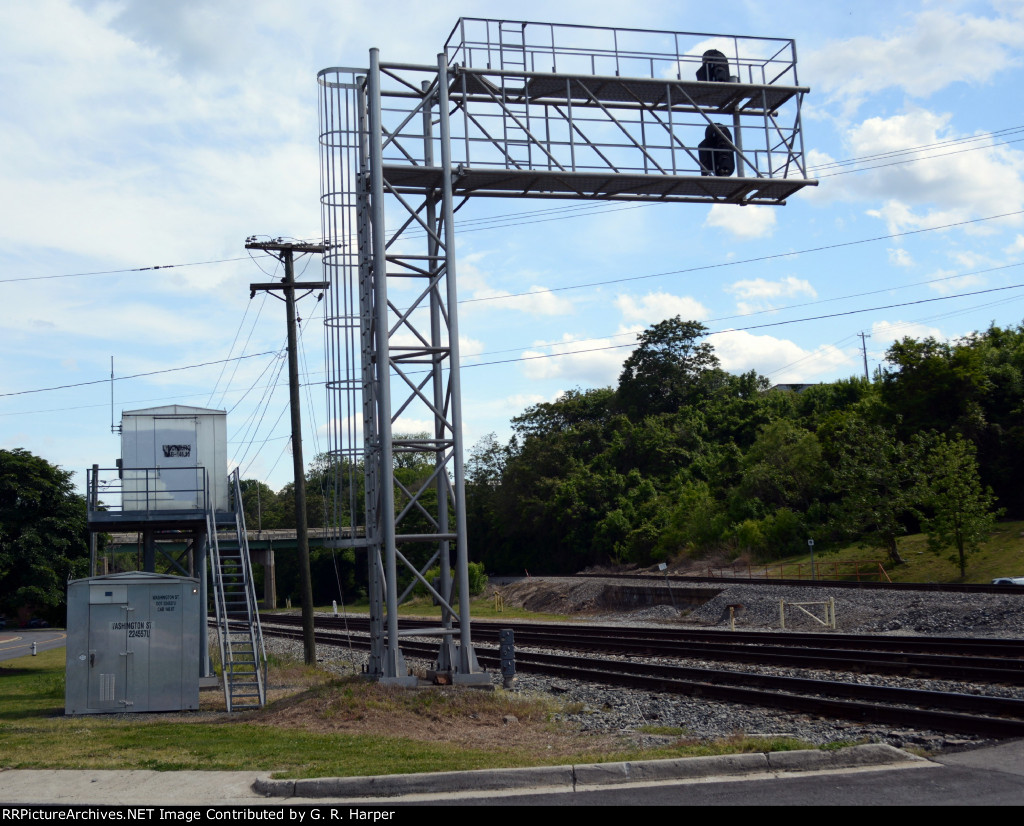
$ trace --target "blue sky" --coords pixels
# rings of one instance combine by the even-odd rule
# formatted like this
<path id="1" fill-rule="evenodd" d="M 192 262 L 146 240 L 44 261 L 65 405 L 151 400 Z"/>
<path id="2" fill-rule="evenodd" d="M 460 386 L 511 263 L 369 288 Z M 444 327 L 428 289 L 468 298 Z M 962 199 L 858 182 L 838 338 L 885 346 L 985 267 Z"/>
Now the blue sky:
<path id="1" fill-rule="evenodd" d="M 260 294 L 250 302 L 248 284 L 273 274 L 273 259 L 245 253 L 244 240 L 252 234 L 317 239 L 320 233 L 316 73 L 327 66 L 366 66 L 371 46 L 390 62 L 433 63 L 457 17 L 472 16 L 796 39 L 801 83 L 812 88 L 804 107 L 805 146 L 819 188 L 795 195 L 785 207 L 636 206 L 548 212 L 569 203 L 515 200 L 473 202 L 457 219 L 466 445 L 491 432 L 507 437 L 510 417 L 569 388 L 614 385 L 636 331 L 675 314 L 705 322 L 725 368 L 758 371 L 775 381 L 820 382 L 863 373 L 859 333 L 865 333 L 872 370 L 893 340 L 904 336 L 948 338 L 1024 320 L 1024 123 L 1018 124 L 1024 76 L 1024 5 L 1018 2 L 651 2 L 518 2 L 409 2 L 94 2 L 87 0 L 0 2 L 0 288 L 0 447 L 23 447 L 78 474 L 92 463 L 112 467 L 120 446 L 110 431 L 110 357 L 119 380 L 114 383 L 115 419 L 121 410 L 176 403 L 228 409 L 229 460 L 278 489 L 290 480 L 283 304 Z M 309 297 L 301 304 L 306 459 L 327 448 L 321 311 Z M 319 280 L 319 262 L 312 259 L 302 278 Z M 399 421 L 399 429 L 422 431 L 424 423 Z"/>

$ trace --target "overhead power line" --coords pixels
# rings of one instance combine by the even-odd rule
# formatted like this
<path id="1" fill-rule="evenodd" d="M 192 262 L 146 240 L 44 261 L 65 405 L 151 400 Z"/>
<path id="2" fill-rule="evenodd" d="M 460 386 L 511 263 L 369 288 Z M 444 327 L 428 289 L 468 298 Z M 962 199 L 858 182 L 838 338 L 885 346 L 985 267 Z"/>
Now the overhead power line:
<path id="1" fill-rule="evenodd" d="M 174 264 L 159 265 L 102 271 L 97 271 L 36 276 L 30 276 L 0 279 L 0 283 L 6 283 L 90 276 L 131 273 L 216 264 L 248 260 L 245 256 L 236 258 L 220 259 Z"/>
<path id="2" fill-rule="evenodd" d="M 822 179 L 835 176 L 867 171 L 913 162 L 935 159 L 977 150 L 985 147 L 970 147 L 926 155 L 920 157 L 901 160 L 893 160 L 883 163 L 879 163 L 868 166 L 824 174 L 818 177 Z M 1000 142 L 997 146 L 1004 146 L 1024 141 L 1024 137 L 1009 141 Z"/>
<path id="3" fill-rule="evenodd" d="M 542 294 L 546 292 L 558 292 L 644 280 L 672 275 L 677 275 L 760 262 L 859 245 L 873 242 L 905 237 L 1024 214 L 1024 210 L 1018 210 L 996 215 L 954 222 L 938 226 L 918 229 L 792 251 L 776 253 L 733 261 L 728 261 L 642 275 L 619 278 L 581 284 L 547 288 L 540 291 L 531 291 L 463 299 L 459 303 L 464 304 L 507 299 Z"/>
<path id="4" fill-rule="evenodd" d="M 600 204 L 586 203 L 527 210 L 477 218 L 463 218 L 459 224 L 459 232 L 473 232 L 505 227 L 580 217 L 590 214 L 660 206 L 656 203 L 616 204 Z M 828 162 L 812 167 L 817 172 L 898 157 L 902 155 L 918 155 L 894 162 L 895 164 L 912 163 L 966 151 L 977 151 L 1020 142 L 1023 138 L 957 150 L 953 153 L 917 154 L 930 150 L 963 145 L 1024 132 L 1024 126 L 1014 126 L 962 138 L 955 138 Z M 6 283 L 139 272 L 242 261 L 247 258 L 238 257 L 193 262 L 101 271 L 20 277 L 0 279 L 0 283 Z M 821 177 L 865 171 L 894 164 L 882 164 L 820 175 Z M 319 243 L 320 239 L 285 239 L 300 242 Z"/>
<path id="5" fill-rule="evenodd" d="M 918 154 L 935 150 L 1006 137 L 1024 132 L 1024 126 L 1014 126 L 960 138 L 951 138 L 920 145 L 900 148 L 839 160 L 832 161 L 810 166 L 816 177 L 828 177 L 818 175 L 821 171 L 873 162 L 879 160 L 895 158 L 904 155 L 918 155 L 901 162 L 913 162 L 941 156 L 948 153 L 934 154 Z M 966 151 L 975 151 L 1014 143 L 1019 141 L 999 141 L 992 144 L 974 147 Z"/>
<path id="6" fill-rule="evenodd" d="M 740 315 L 724 316 L 708 320 L 712 322 L 741 318 L 860 297 L 927 284 L 940 283 L 998 270 L 1021 266 L 1024 261 L 948 276 L 944 278 L 807 302 L 759 310 Z M 810 320 L 818 320 L 856 313 L 895 308 L 977 295 L 1024 287 L 1024 284 L 1013 285 L 932 298 L 829 314 L 767 324 L 733 328 L 728 331 L 738 331 L 754 329 L 765 326 L 776 326 Z M 267 351 L 232 358 L 128 376 L 115 377 L 116 381 L 148 376 L 166 372 L 177 371 L 268 355 L 279 355 L 281 351 Z M 0 397 L 20 395 L 105 383 L 110 381 L 110 377 L 86 382 L 0 394 Z M 233 407 L 233 411 L 257 385 L 271 364 L 280 364 L 276 360 L 269 363 Z M 503 360 L 462 364 L 464 368 L 514 362 L 522 359 L 515 358 Z M 632 335 L 623 333 L 578 340 L 575 343 Z M 499 354 L 523 349 L 525 346 L 487 352 L 477 355 Z M 531 347 L 556 346 L 565 342 L 544 342 Z M 618 347 L 633 346 L 631 343 L 596 349 L 611 349 Z M 577 352 L 591 352 L 587 350 L 545 355 L 570 355 Z M 273 379 L 266 387 L 277 387 L 277 382 Z M 304 319 L 307 323 L 312 320 L 311 316 Z M 59 408 L 63 410 L 79 408 Z M 306 375 L 314 374 L 307 370 Z M 53 411 L 35 411 L 40 412 L 57 412 Z"/>
<path id="7" fill-rule="evenodd" d="M 790 310 L 864 297 L 927 285 L 931 286 L 983 274 L 1024 266 L 1024 260 L 1003 265 L 956 274 L 937 279 L 933 279 L 901 285 L 894 285 L 879 289 L 784 305 L 767 307 L 748 312 L 700 320 L 706 324 L 743 319 L 771 313 L 778 313 Z M 578 339 L 573 343 L 619 338 L 635 335 L 631 332 L 599 335 L 584 339 Z M 503 349 L 487 351 L 475 355 L 493 355 L 506 352 L 514 352 L 524 349 L 527 345 Z M 556 346 L 565 342 L 559 341 L 548 341 L 529 345 L 533 347 Z"/>
<path id="8" fill-rule="evenodd" d="M 770 322 L 707 332 L 706 337 L 733 332 L 739 332 L 835 318 L 857 314 L 936 302 L 1014 289 L 1024 288 L 1024 283 L 1013 285 L 944 296 L 858 309 L 774 322 Z M 540 354 L 462 365 L 463 369 L 475 367 L 535 360 L 611 350 L 637 346 L 635 341 L 627 343 L 553 353 Z M 560 344 L 571 344 L 576 342 L 560 342 Z"/>
<path id="9" fill-rule="evenodd" d="M 113 378 L 109 377 L 102 379 L 63 385 L 4 393 L 0 393 L 0 397 L 7 397 L 23 395 L 106 383 L 112 381 L 119 381 L 162 374 L 220 364 L 226 361 L 234 361 L 268 355 L 275 351 L 267 351 L 259 353 L 244 355 L 229 359 L 224 359 L 195 364 L 140 373 Z"/>

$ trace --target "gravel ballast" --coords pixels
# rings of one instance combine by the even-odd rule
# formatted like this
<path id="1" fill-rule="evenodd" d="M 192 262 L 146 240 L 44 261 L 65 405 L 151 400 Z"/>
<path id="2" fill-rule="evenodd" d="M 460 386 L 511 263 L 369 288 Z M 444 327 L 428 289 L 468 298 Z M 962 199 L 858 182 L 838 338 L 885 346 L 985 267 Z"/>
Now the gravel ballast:
<path id="1" fill-rule="evenodd" d="M 762 584 L 686 585 L 688 592 L 705 587 L 710 598 L 697 608 L 677 610 L 670 605 L 657 605 L 630 611 L 611 610 L 604 594 L 611 583 L 596 579 L 531 578 L 502 587 L 506 605 L 521 604 L 530 609 L 582 615 L 595 622 L 606 623 L 728 629 L 730 606 L 734 606 L 736 630 L 779 631 L 781 599 L 791 604 L 834 601 L 838 633 L 1010 638 L 1024 638 L 1024 587 L 1020 596 L 919 591 L 853 590 Z M 843 743 L 880 743 L 935 752 L 985 743 L 982 738 L 853 721 L 837 720 L 695 697 L 596 685 L 560 678 L 519 674 L 511 691 L 549 695 L 562 709 L 556 716 L 590 733 L 627 733 L 645 746 L 674 741 L 676 736 L 643 732 L 664 727 L 698 740 L 738 736 L 792 737 L 815 745 Z M 875 684 L 1024 698 L 1024 689 L 1016 686 L 989 686 L 884 675 L 862 675 L 857 679 Z M 319 645 L 318 657 L 325 667 L 346 675 L 362 669 L 366 653 Z M 829 679 L 840 676 L 798 669 L 724 664 L 688 660 L 685 665 Z M 829 631 L 798 610 L 786 610 L 787 629 L 799 631 Z M 280 653 L 301 655 L 301 644 L 268 638 L 268 647 Z M 824 618 L 823 607 L 809 605 L 807 609 Z M 415 670 L 428 665 L 410 659 L 409 666 Z M 501 686 L 501 674 L 493 673 L 493 684 Z"/>

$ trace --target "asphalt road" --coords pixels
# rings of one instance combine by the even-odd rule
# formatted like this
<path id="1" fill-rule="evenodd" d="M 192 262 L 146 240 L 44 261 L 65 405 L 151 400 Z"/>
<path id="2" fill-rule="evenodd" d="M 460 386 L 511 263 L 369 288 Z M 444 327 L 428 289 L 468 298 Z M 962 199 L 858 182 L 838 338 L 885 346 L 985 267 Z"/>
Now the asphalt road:
<path id="1" fill-rule="evenodd" d="M 697 782 L 663 782 L 653 785 L 624 787 L 614 786 L 570 793 L 488 796 L 446 796 L 442 799 L 416 801 L 417 806 L 592 806 L 613 807 L 656 806 L 789 806 L 843 807 L 882 806 L 1021 806 L 1024 802 L 1024 740 L 965 753 L 929 758 L 928 764 L 905 767 L 764 775 L 756 778 L 711 778 Z"/>
<path id="2" fill-rule="evenodd" d="M 0 630 L 0 661 L 32 655 L 31 646 L 34 641 L 37 645 L 37 652 L 65 646 L 66 632 L 62 629 L 9 629 Z"/>

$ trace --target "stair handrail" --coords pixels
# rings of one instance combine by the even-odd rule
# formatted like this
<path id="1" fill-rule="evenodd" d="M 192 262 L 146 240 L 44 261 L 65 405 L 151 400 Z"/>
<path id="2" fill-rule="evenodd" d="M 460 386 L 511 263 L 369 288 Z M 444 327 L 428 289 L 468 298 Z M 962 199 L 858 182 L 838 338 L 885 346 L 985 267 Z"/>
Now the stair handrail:
<path id="1" fill-rule="evenodd" d="M 241 561 L 249 624 L 249 630 L 253 653 L 257 657 L 257 642 L 259 659 L 256 670 L 260 706 L 266 705 L 266 688 L 268 661 L 262 630 L 249 551 L 242 496 L 240 485 L 239 469 L 235 468 L 230 475 L 229 482 L 233 489 L 235 501 L 235 522 Z"/>
<path id="2" fill-rule="evenodd" d="M 213 581 L 214 604 L 221 663 L 221 676 L 225 693 L 226 709 L 230 714 L 232 707 L 229 675 L 227 666 L 230 643 L 228 636 L 228 620 L 223 589 L 223 582 L 217 534 L 216 520 L 212 498 L 207 498 L 206 518 L 210 566 L 210 576 Z"/>

